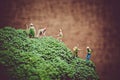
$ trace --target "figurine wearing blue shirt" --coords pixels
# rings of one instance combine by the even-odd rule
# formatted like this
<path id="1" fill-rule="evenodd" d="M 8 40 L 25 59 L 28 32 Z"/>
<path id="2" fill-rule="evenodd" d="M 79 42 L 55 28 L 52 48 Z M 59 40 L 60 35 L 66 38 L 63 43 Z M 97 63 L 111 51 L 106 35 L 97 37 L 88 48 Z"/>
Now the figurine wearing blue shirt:
<path id="1" fill-rule="evenodd" d="M 93 50 L 89 48 L 91 47 L 86 47 L 87 53 L 86 60 L 90 60 L 91 55 L 92 51 Z"/>

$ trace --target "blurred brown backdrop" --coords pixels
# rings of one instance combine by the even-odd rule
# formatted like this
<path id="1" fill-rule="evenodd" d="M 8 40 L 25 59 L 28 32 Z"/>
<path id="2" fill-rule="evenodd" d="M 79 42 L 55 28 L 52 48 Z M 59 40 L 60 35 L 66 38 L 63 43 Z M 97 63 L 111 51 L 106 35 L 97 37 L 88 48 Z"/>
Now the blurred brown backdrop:
<path id="1" fill-rule="evenodd" d="M 94 63 L 95 61 L 97 71 L 100 77 L 100 80 L 119 80 L 120 64 L 120 58 L 119 60 L 120 54 L 120 38 L 119 34 L 120 30 L 120 11 L 119 2 L 116 0 L 1 0 L 0 3 L 0 26 L 1 28 L 5 26 L 12 26 L 16 28 L 21 28 L 25 29 L 26 28 L 25 24 L 33 23 L 37 29 L 47 26 L 47 35 L 50 36 L 56 37 L 60 28 L 64 29 L 63 30 L 64 36 L 63 40 L 67 46 L 71 49 L 76 45 L 79 44 L 79 47 L 83 50 L 78 54 L 81 58 L 85 59 L 86 54 L 85 50 L 86 46 L 91 46 L 89 47 L 93 48 L 94 52 L 91 59 Z"/>

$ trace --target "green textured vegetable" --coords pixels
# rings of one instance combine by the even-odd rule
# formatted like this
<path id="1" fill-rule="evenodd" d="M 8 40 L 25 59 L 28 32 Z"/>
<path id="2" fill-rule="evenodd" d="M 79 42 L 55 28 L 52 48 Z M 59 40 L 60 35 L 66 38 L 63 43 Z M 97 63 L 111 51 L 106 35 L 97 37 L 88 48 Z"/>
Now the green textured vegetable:
<path id="1" fill-rule="evenodd" d="M 6 28 L 0 29 L 0 79 L 7 80 L 99 80 L 97 73 L 96 75 L 95 67 L 94 63 L 91 61 L 87 61 L 80 58 L 74 58 L 71 50 L 67 48 L 65 44 L 52 37 L 33 38 L 28 38 L 24 30 L 20 29 L 17 30 L 13 28 L 9 27 L 4 27 Z"/>

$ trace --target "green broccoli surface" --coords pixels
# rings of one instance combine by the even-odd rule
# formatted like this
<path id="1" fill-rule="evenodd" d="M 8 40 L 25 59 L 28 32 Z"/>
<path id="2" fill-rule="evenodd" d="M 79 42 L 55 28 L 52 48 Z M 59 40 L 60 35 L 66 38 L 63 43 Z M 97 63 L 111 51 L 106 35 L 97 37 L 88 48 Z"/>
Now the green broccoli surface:
<path id="1" fill-rule="evenodd" d="M 87 61 L 77 57 L 75 58 L 74 59 L 72 51 L 68 48 L 66 46 L 64 43 L 52 37 L 33 38 L 28 38 L 24 30 L 20 29 L 15 29 L 10 27 L 6 27 L 2 29 L 0 29 L 0 79 L 2 79 L 3 75 L 8 79 L 6 80 L 99 80 L 98 76 L 96 72 L 94 63 L 91 61 Z"/>

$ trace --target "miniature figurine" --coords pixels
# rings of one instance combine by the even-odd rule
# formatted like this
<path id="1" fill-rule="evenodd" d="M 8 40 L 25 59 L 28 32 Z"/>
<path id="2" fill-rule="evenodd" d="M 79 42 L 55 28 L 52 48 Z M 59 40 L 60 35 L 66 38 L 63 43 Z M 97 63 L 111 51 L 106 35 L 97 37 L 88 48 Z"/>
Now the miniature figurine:
<path id="1" fill-rule="evenodd" d="M 74 57 L 78 57 L 78 52 L 82 49 L 79 49 L 76 45 L 73 49 L 73 53 Z"/>
<path id="2" fill-rule="evenodd" d="M 30 38 L 36 37 L 35 36 L 36 34 L 36 30 L 33 24 L 31 22 L 30 24 L 27 28 L 29 32 L 28 33 Z"/>
<path id="3" fill-rule="evenodd" d="M 40 29 L 38 31 L 37 37 L 41 36 L 45 36 L 46 30 L 48 28 L 44 27 L 46 28 Z"/>
<path id="4" fill-rule="evenodd" d="M 86 49 L 87 53 L 86 60 L 90 60 L 91 54 L 92 53 L 92 49 L 89 49 L 91 48 L 87 46 Z"/>
<path id="5" fill-rule="evenodd" d="M 61 41 L 62 41 L 63 35 L 62 29 L 60 29 L 59 32 L 58 36 L 57 34 L 58 38 L 57 39 Z"/>

